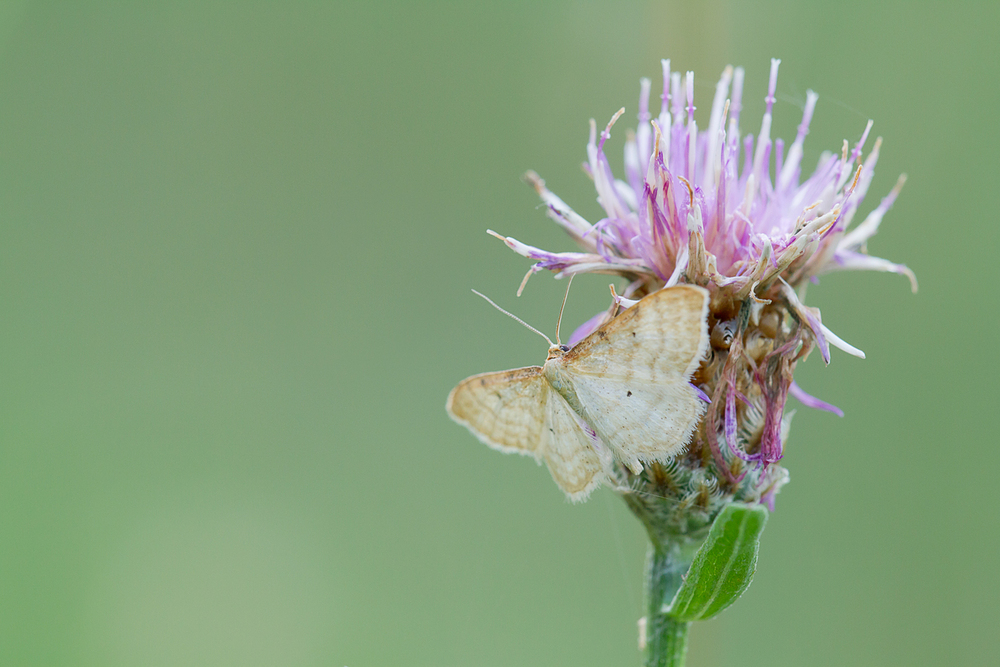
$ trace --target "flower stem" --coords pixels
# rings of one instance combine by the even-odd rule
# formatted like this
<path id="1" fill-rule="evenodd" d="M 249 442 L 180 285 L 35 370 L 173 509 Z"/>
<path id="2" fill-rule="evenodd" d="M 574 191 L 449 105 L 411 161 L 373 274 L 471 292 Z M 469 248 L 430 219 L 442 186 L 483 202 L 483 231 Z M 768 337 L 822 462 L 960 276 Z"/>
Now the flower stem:
<path id="1" fill-rule="evenodd" d="M 675 542 L 658 547 L 651 547 L 648 559 L 646 589 L 648 605 L 646 630 L 647 636 L 647 646 L 646 667 L 684 667 L 690 622 L 676 620 L 665 613 L 690 566 L 694 553 L 689 544 L 687 549 Z"/>
<path id="2" fill-rule="evenodd" d="M 650 667 L 683 667 L 685 663 L 688 634 L 690 622 L 674 620 L 668 617 L 663 617 L 663 623 L 653 631 L 659 633 L 650 639 L 646 665 Z"/>

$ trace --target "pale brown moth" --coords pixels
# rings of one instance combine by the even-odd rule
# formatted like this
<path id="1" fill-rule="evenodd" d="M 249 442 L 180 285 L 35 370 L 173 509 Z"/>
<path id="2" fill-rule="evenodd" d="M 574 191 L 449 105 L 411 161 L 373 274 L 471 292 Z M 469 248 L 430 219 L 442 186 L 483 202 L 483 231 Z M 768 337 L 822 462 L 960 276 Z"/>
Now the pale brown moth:
<path id="1" fill-rule="evenodd" d="M 642 471 L 642 462 L 668 461 L 685 448 L 705 405 L 689 382 L 710 344 L 707 326 L 708 292 L 699 286 L 679 285 L 651 293 L 572 347 L 551 343 L 545 365 L 476 375 L 465 379 L 452 390 L 445 405 L 449 415 L 487 445 L 506 453 L 517 453 L 544 460 L 558 486 L 574 501 L 583 499 L 607 477 L 607 464 L 601 460 L 602 443 L 606 444 L 615 457 L 636 474 Z M 596 442 L 587 431 L 588 424 L 601 442 Z"/>

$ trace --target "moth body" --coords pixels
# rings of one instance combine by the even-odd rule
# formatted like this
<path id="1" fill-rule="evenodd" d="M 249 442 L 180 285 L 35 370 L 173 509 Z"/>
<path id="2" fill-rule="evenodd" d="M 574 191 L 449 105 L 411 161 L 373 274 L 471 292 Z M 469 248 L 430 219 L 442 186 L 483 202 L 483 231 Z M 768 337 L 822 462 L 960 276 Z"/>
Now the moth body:
<path id="1" fill-rule="evenodd" d="M 555 353 L 550 348 L 549 356 L 542 369 L 543 375 L 553 389 L 564 399 L 577 415 L 582 416 L 583 410 L 575 391 L 570 375 L 566 372 L 563 362 L 566 352 L 561 350 L 555 345 Z"/>

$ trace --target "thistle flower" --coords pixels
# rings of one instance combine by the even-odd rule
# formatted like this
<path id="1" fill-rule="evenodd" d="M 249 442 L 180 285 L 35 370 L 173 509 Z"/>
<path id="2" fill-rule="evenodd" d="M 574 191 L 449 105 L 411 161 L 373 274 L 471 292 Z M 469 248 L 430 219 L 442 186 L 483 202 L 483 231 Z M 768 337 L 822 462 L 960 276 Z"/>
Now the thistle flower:
<path id="1" fill-rule="evenodd" d="M 641 80 L 637 130 L 628 132 L 624 154 L 624 180 L 615 179 L 603 147 L 624 109 L 618 111 L 599 135 L 592 119 L 584 170 L 593 180 L 605 217 L 592 224 L 550 191 L 534 171 L 525 176 L 545 203 L 548 215 L 570 235 L 583 252 L 549 252 L 494 233 L 518 254 L 535 260 L 518 292 L 532 274 L 547 269 L 560 278 L 582 273 L 614 274 L 627 280 L 621 296 L 612 293 L 617 306 L 627 308 L 641 296 L 681 282 L 707 287 L 711 294 L 709 319 L 712 347 L 693 380 L 709 401 L 708 410 L 685 454 L 669 465 L 653 465 L 638 476 L 619 466 L 620 492 L 652 533 L 689 534 L 705 528 L 722 507 L 735 500 L 767 503 L 773 509 L 774 496 L 789 476 L 780 466 L 789 424 L 784 408 L 789 393 L 808 406 L 842 414 L 837 408 L 807 394 L 793 382 L 794 367 L 816 347 L 827 364 L 832 346 L 863 359 L 864 354 L 835 335 L 822 321 L 819 310 L 804 305 L 806 286 L 823 274 L 846 270 L 886 271 L 907 275 L 915 292 L 916 279 L 908 267 L 868 255 L 866 246 L 905 183 L 905 176 L 859 224 L 851 226 L 869 188 L 881 145 L 881 137 L 862 160 L 872 124 L 870 120 L 853 148 L 846 140 L 838 153 L 823 152 L 813 173 L 803 179 L 803 146 L 819 96 L 808 90 L 801 124 L 788 150 L 782 140 L 770 138 L 779 60 L 772 62 L 763 118 L 757 137 L 741 132 L 743 69 L 727 67 L 717 85 L 706 130 L 700 130 L 694 117 L 694 73 L 671 73 L 669 60 L 662 61 L 663 89 L 659 114 L 653 119 L 649 110 L 650 80 Z M 597 315 L 576 330 L 568 343 L 574 344 L 602 324 L 612 312 Z"/>
<path id="2" fill-rule="evenodd" d="M 802 150 L 819 96 L 808 90 L 801 123 L 790 146 L 770 135 L 779 61 L 772 60 L 763 118 L 757 137 L 741 132 L 743 69 L 727 67 L 716 87 L 707 129 L 700 132 L 694 117 L 694 73 L 671 73 L 669 61 L 663 61 L 663 91 L 659 115 L 653 119 L 649 110 L 650 80 L 641 80 L 638 128 L 626 136 L 623 181 L 614 177 L 603 147 L 624 109 L 617 112 L 599 135 L 592 119 L 585 170 L 592 179 L 605 217 L 592 223 L 567 206 L 533 171 L 525 176 L 546 204 L 548 214 L 580 247 L 580 252 L 549 252 L 491 232 L 518 253 L 535 261 L 517 293 L 533 273 L 548 269 L 560 278 L 582 273 L 604 273 L 624 278 L 620 296 L 612 284 L 612 307 L 581 325 L 561 350 L 565 352 L 611 318 L 659 289 L 686 282 L 707 289 L 709 348 L 690 380 L 707 406 L 683 452 L 639 467 L 605 456 L 605 478 L 642 522 L 651 540 L 647 579 L 648 616 L 640 621 L 640 644 L 648 642 L 647 665 L 683 665 L 689 622 L 712 617 L 735 600 L 749 584 L 755 566 L 759 534 L 777 493 L 790 476 L 781 465 L 791 417 L 785 410 L 789 394 L 810 407 L 843 415 L 837 408 L 804 392 L 792 379 L 796 365 L 816 348 L 825 363 L 831 362 L 830 346 L 863 358 L 863 353 L 838 337 L 823 322 L 819 310 L 804 303 L 807 285 L 827 273 L 846 270 L 872 270 L 904 274 L 916 291 L 916 279 L 908 267 L 869 255 L 866 246 L 904 185 L 905 176 L 860 223 L 851 226 L 869 188 L 881 145 L 881 137 L 862 158 L 873 122 L 869 121 L 856 144 L 822 154 L 813 173 L 803 178 Z"/>

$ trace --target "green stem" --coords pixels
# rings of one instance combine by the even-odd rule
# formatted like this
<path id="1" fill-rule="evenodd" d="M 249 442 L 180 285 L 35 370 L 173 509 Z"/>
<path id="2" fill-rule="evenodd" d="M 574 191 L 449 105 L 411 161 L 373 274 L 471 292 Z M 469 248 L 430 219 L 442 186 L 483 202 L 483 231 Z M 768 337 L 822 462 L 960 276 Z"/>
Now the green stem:
<path id="1" fill-rule="evenodd" d="M 651 547 L 648 559 L 646 590 L 648 604 L 646 629 L 647 645 L 646 667 L 684 667 L 690 622 L 677 621 L 664 612 L 682 583 L 683 577 L 690 566 L 697 545 L 689 545 L 685 548 L 675 542 L 659 547 Z"/>

